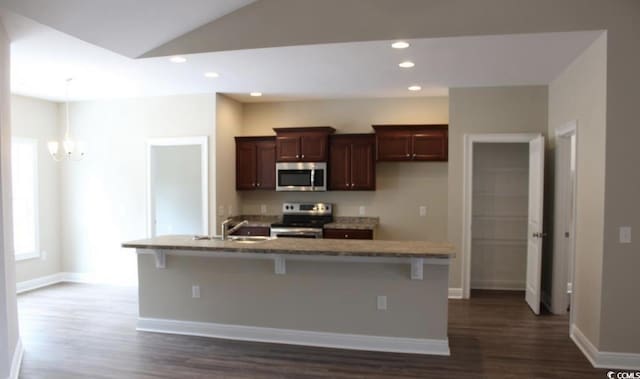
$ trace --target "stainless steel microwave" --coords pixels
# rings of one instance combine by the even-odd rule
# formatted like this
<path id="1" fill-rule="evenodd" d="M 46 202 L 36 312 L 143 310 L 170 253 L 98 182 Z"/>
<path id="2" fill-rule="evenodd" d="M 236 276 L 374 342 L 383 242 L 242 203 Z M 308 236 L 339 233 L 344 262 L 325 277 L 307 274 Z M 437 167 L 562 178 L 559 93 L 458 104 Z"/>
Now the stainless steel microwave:
<path id="1" fill-rule="evenodd" d="M 326 162 L 301 162 L 297 163 L 281 162 L 276 164 L 276 191 L 327 191 L 327 166 Z"/>

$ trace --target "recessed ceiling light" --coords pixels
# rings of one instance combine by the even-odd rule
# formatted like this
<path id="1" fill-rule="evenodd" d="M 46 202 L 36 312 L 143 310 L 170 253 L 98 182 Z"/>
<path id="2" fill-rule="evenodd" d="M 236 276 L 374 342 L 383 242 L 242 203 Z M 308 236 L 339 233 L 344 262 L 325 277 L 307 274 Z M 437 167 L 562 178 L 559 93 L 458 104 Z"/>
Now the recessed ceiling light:
<path id="1" fill-rule="evenodd" d="M 219 74 L 216 72 L 206 72 L 204 75 L 205 77 L 210 78 L 215 78 L 219 77 Z"/>
<path id="2" fill-rule="evenodd" d="M 404 41 L 398 41 L 391 44 L 392 48 L 397 49 L 404 49 L 409 47 L 410 45 L 408 42 Z"/>
<path id="3" fill-rule="evenodd" d="M 408 86 L 408 90 L 413 91 L 418 91 L 422 90 L 422 87 L 418 85 L 413 85 L 409 87 Z"/>
<path id="4" fill-rule="evenodd" d="M 404 68 L 411 68 L 415 66 L 415 64 L 413 62 L 409 61 L 405 61 L 400 63 L 399 62 L 399 67 Z"/>
<path id="5" fill-rule="evenodd" d="M 169 60 L 174 63 L 184 63 L 188 60 L 187 59 L 181 56 L 172 56 L 174 57 L 170 57 Z"/>
<path id="6" fill-rule="evenodd" d="M 262 93 L 260 92 L 252 92 L 251 91 L 250 96 L 254 97 L 258 97 L 262 96 Z"/>

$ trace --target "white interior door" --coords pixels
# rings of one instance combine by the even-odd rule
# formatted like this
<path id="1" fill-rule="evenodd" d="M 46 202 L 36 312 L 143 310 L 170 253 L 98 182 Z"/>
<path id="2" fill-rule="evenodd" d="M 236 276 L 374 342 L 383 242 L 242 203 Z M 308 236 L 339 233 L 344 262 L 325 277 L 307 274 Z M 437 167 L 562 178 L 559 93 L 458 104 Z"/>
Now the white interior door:
<path id="1" fill-rule="evenodd" d="M 529 189 L 528 222 L 527 263 L 526 286 L 526 301 L 535 314 L 540 314 L 541 274 L 542 243 L 543 233 L 543 196 L 544 174 L 544 137 L 540 136 L 530 141 L 529 148 Z"/>

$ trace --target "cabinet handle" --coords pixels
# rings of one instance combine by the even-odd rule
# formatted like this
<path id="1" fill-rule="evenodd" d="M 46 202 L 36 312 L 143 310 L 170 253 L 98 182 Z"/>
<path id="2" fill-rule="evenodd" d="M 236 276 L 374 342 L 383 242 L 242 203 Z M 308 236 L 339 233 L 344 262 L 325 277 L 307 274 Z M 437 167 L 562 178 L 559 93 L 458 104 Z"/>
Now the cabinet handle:
<path id="1" fill-rule="evenodd" d="M 346 238 L 349 238 L 349 235 L 347 234 L 346 233 L 344 237 Z"/>
<path id="2" fill-rule="evenodd" d="M 408 153 L 407 152 L 406 157 L 410 157 L 410 154 Z"/>
<path id="3" fill-rule="evenodd" d="M 416 156 L 416 153 L 413 153 L 413 158 L 417 157 Z"/>
<path id="4" fill-rule="evenodd" d="M 261 185 L 258 181 L 257 186 L 257 187 L 261 187 L 259 186 Z"/>
<path id="5" fill-rule="evenodd" d="M 302 153 L 301 158 L 305 158 L 305 155 L 303 154 Z"/>
<path id="6" fill-rule="evenodd" d="M 296 158 L 300 158 L 299 154 L 296 154 Z"/>
<path id="7" fill-rule="evenodd" d="M 254 181 L 252 184 L 252 187 L 256 187 L 256 183 Z"/>

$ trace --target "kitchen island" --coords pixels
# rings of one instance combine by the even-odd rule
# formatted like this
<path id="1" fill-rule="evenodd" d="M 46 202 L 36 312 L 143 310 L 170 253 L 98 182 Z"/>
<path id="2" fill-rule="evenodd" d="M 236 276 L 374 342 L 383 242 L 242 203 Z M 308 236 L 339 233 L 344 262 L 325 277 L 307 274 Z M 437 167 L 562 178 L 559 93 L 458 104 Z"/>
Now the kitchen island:
<path id="1" fill-rule="evenodd" d="M 166 236 L 124 243 L 124 247 L 135 248 L 138 254 L 139 308 L 138 330 L 245 340 L 382 351 L 448 355 L 447 321 L 448 270 L 453 251 L 452 245 L 428 242 L 334 240 L 285 238 L 254 241 L 193 240 L 192 236 Z"/>

